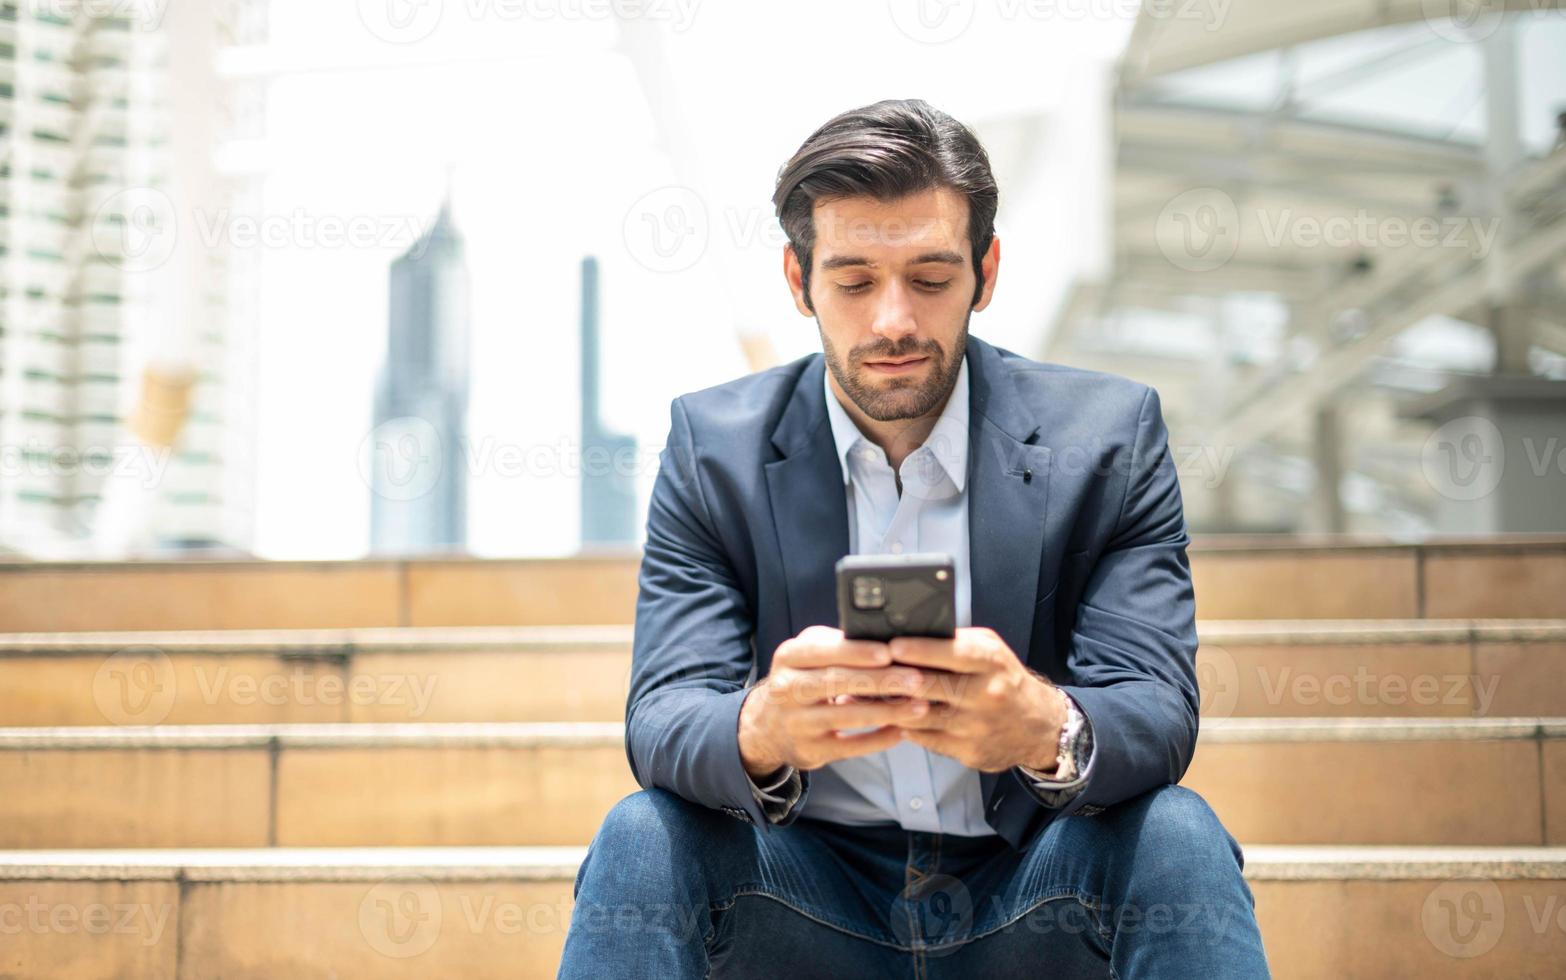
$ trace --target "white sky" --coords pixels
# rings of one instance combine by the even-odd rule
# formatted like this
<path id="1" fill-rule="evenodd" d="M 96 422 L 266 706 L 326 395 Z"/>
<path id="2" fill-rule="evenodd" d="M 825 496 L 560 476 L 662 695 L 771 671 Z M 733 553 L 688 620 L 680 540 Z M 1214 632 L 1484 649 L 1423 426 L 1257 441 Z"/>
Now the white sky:
<path id="1" fill-rule="evenodd" d="M 617 27 L 606 19 L 580 16 L 580 1 L 432 0 L 410 9 L 406 0 L 272 0 L 271 49 L 244 53 L 234 64 L 283 66 L 270 89 L 262 159 L 266 213 L 354 221 L 377 230 L 375 248 L 318 247 L 304 233 L 262 255 L 257 552 L 276 559 L 360 556 L 368 543 L 369 490 L 359 475 L 359 452 L 371 424 L 373 384 L 385 344 L 387 266 L 433 215 L 451 166 L 456 219 L 467 240 L 473 291 L 473 388 L 469 432 L 479 462 L 470 471 L 470 551 L 486 555 L 556 555 L 576 550 L 578 484 L 560 453 L 528 455 L 533 473 L 495 465 L 497 447 L 573 447 L 578 434 L 577 334 L 580 258 L 589 252 L 601 258 L 604 409 L 610 426 L 633 433 L 650 461 L 664 442 L 671 398 L 746 373 L 735 325 L 768 333 L 784 361 L 819 349 L 815 325 L 795 312 L 781 277 L 781 245 L 769 199 L 778 168 L 813 128 L 843 109 L 890 97 L 921 97 L 973 125 L 990 146 L 1001 181 L 1002 274 L 995 305 L 974 318 L 974 333 L 1029 354 L 1077 243 L 1058 235 L 1059 220 L 1074 206 L 1070 187 L 1042 196 L 1004 168 L 1026 164 L 1029 173 L 1059 173 L 1073 165 L 1073 106 L 1100 102 L 1090 81 L 1125 43 L 1132 3 L 1061 4 L 1056 17 L 1004 19 L 994 5 L 957 3 L 952 13 L 972 12 L 968 30 L 945 43 L 920 43 L 898 28 L 899 2 L 762 4 L 733 0 L 700 2 L 688 23 L 663 22 L 677 113 L 694 152 L 680 169 L 661 145 L 654 114 L 630 61 L 614 51 Z M 679 182 L 698 183 L 708 219 L 708 246 L 687 270 L 648 269 L 635 204 L 649 192 Z M 411 13 L 413 34 L 431 25 L 416 18 L 441 14 L 425 38 L 388 44 L 365 26 L 388 32 L 385 10 Z M 1046 124 L 1020 135 L 1005 121 L 1027 113 Z M 640 476 L 643 502 L 654 475 L 651 465 Z"/>

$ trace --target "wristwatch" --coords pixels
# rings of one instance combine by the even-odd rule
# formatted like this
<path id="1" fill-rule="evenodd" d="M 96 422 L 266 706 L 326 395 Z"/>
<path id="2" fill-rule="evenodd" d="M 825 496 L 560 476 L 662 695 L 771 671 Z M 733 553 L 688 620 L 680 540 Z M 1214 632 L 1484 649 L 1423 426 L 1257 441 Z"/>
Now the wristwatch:
<path id="1" fill-rule="evenodd" d="M 1071 695 L 1062 692 L 1066 702 L 1066 719 L 1061 728 L 1058 744 L 1056 769 L 1050 773 L 1044 773 L 1019 764 L 1018 768 L 1032 779 L 1055 783 L 1066 783 L 1074 781 L 1078 775 L 1078 762 L 1077 753 L 1079 740 L 1084 724 L 1084 718 Z"/>

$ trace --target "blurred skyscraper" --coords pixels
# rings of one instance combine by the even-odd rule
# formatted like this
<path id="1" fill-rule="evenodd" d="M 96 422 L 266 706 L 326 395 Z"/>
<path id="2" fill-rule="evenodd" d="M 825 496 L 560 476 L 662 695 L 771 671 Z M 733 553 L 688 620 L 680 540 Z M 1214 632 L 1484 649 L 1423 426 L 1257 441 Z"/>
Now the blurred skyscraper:
<path id="1" fill-rule="evenodd" d="M 584 547 L 633 543 L 636 537 L 636 496 L 634 478 L 635 438 L 606 430 L 601 418 L 599 360 L 599 271 L 597 258 L 589 255 L 582 262 L 581 345 L 581 542 Z"/>
<path id="2" fill-rule="evenodd" d="M 448 197 L 431 229 L 391 266 L 387 357 L 377 378 L 373 455 L 371 552 L 407 554 L 463 550 L 466 544 L 467 515 L 465 449 L 470 380 L 470 293 L 463 241 L 454 224 Z"/>
<path id="3" fill-rule="evenodd" d="M 193 218 L 235 206 L 245 186 L 216 170 L 214 151 L 246 115 L 215 68 L 222 49 L 252 42 L 265 28 L 265 3 L 251 1 L 216 5 L 0 3 L 0 452 L 0 551 L 67 556 L 181 548 L 248 549 L 252 536 L 254 358 L 246 303 L 231 303 L 244 268 L 225 247 L 201 248 Z"/>

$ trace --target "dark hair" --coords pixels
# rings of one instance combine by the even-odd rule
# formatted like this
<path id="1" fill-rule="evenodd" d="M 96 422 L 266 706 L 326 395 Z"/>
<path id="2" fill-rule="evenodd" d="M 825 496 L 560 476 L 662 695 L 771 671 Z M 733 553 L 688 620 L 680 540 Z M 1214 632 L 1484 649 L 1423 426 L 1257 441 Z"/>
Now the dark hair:
<path id="1" fill-rule="evenodd" d="M 966 196 L 969 210 L 967 231 L 977 281 L 972 302 L 978 302 L 985 284 L 981 262 L 992 241 L 999 193 L 984 147 L 966 126 L 922 100 L 886 100 L 838 114 L 813 133 L 780 170 L 772 200 L 782 227 L 801 265 L 806 305 L 813 311 L 810 295 L 810 277 L 816 234 L 812 214 L 817 201 L 867 195 L 885 203 L 937 187 L 947 187 Z"/>

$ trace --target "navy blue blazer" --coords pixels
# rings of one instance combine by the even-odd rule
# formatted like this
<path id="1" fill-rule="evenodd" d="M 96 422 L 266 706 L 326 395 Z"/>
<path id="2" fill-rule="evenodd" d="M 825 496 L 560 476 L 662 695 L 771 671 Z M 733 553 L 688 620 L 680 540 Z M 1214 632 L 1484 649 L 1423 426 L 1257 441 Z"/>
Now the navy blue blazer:
<path id="1" fill-rule="evenodd" d="M 1092 775 L 1084 790 L 1059 809 L 1044 806 L 1017 769 L 980 773 L 986 820 L 1012 847 L 1023 851 L 1048 823 L 1088 806 L 1088 814 L 1184 776 L 1199 731 L 1194 604 L 1180 491 L 1156 390 L 1122 377 L 1028 360 L 969 335 L 970 441 L 968 480 L 972 624 L 993 628 L 1025 663 L 1072 694 L 1091 723 L 1095 738 Z M 824 355 L 818 354 L 673 399 L 669 434 L 649 506 L 634 629 L 632 672 L 626 710 L 626 753 L 639 786 L 662 788 L 770 830 L 739 757 L 737 727 L 740 705 L 751 683 L 767 675 L 774 649 L 813 624 L 837 625 L 833 564 L 850 550 L 845 495 L 823 396 Z"/>

